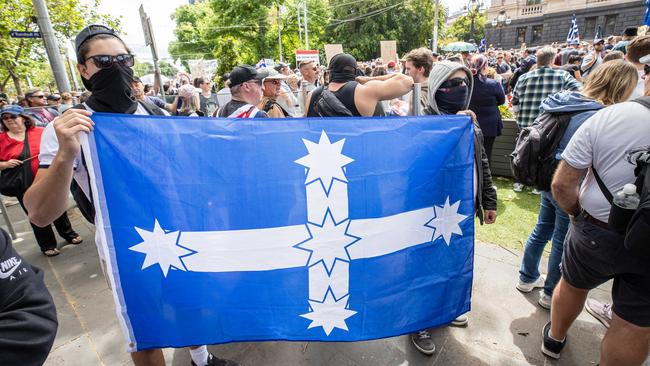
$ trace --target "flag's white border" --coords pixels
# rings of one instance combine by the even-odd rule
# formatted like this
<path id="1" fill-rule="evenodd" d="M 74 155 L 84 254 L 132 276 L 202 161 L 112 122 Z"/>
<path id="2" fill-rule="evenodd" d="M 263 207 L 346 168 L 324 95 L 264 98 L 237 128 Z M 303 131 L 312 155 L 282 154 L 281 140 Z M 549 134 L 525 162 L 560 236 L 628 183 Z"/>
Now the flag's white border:
<path id="1" fill-rule="evenodd" d="M 82 133 L 80 138 L 90 180 L 90 186 L 95 209 L 95 225 L 96 231 L 95 240 L 99 242 L 100 247 L 104 254 L 106 269 L 105 273 L 111 286 L 117 315 L 124 336 L 128 339 L 127 348 L 128 352 L 133 352 L 137 351 L 137 343 L 133 333 L 129 318 L 126 316 L 127 312 L 117 266 L 113 266 L 116 260 L 115 251 L 109 251 L 108 242 L 114 248 L 113 238 L 110 232 L 106 228 L 111 227 L 109 214 L 105 203 L 106 199 L 103 188 L 103 181 L 101 178 L 101 170 L 99 167 L 99 163 L 95 158 L 97 152 L 95 148 L 94 133 L 88 134 Z"/>

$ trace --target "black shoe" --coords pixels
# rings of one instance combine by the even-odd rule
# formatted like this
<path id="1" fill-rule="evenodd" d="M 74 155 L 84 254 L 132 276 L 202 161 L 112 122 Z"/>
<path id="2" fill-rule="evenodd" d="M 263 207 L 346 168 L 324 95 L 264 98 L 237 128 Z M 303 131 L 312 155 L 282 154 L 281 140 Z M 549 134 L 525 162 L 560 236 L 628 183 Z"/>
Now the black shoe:
<path id="1" fill-rule="evenodd" d="M 209 353 L 207 366 L 240 366 L 240 364 L 236 362 L 231 360 L 223 359 L 218 358 L 211 353 Z M 196 365 L 192 360 L 191 362 L 191 366 L 196 366 Z"/>
<path id="2" fill-rule="evenodd" d="M 426 329 L 410 335 L 411 340 L 415 348 L 421 352 L 426 355 L 431 355 L 435 352 L 436 348 L 434 343 L 428 330 Z"/>
<path id="3" fill-rule="evenodd" d="M 567 338 L 560 342 L 553 339 L 549 335 L 551 324 L 549 321 L 543 328 L 543 342 L 541 348 L 542 353 L 551 358 L 556 359 L 560 359 L 560 354 L 566 343 Z"/>

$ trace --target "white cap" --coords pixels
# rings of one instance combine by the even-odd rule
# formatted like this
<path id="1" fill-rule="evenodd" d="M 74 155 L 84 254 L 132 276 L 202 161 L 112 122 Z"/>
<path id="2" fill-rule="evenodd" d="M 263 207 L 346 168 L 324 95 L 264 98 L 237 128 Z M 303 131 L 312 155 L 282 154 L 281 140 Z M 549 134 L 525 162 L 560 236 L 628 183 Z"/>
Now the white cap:
<path id="1" fill-rule="evenodd" d="M 637 191 L 637 186 L 636 188 L 635 184 L 625 184 L 623 188 L 623 193 L 627 195 L 632 195 L 636 193 Z"/>
<path id="2" fill-rule="evenodd" d="M 650 54 L 649 54 L 645 56 L 644 56 L 639 59 L 639 63 L 646 64 L 650 64 Z"/>

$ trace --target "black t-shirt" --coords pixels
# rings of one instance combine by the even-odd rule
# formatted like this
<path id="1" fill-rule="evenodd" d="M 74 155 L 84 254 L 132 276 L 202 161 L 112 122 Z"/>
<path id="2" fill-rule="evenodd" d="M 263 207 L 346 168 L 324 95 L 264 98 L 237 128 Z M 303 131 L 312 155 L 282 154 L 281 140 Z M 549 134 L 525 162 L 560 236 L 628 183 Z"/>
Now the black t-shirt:
<path id="1" fill-rule="evenodd" d="M 211 116 L 218 108 L 218 102 L 216 94 L 212 93 L 209 97 L 207 97 L 200 93 L 200 109 L 204 116 Z"/>
<path id="2" fill-rule="evenodd" d="M 250 103 L 247 103 L 233 99 L 220 109 L 218 115 L 220 117 L 227 117 L 240 108 Z M 263 110 L 259 110 L 256 115 L 251 118 L 269 118 L 267 114 Z"/>

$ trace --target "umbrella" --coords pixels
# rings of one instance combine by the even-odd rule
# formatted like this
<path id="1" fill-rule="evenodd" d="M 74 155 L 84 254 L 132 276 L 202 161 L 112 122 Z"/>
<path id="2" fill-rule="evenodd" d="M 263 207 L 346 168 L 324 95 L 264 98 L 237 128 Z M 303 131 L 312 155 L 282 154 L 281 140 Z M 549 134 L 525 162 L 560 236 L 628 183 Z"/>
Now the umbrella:
<path id="1" fill-rule="evenodd" d="M 473 52 L 477 50 L 476 46 L 470 43 L 464 42 L 454 42 L 449 44 L 442 48 L 444 50 L 442 51 L 451 52 Z"/>
<path id="2" fill-rule="evenodd" d="M 143 84 L 149 84 L 153 85 L 154 83 L 154 74 L 148 74 L 141 77 L 140 78 Z M 165 83 L 170 79 L 161 74 L 162 82 Z"/>

